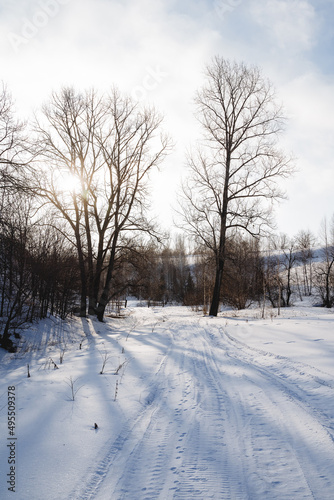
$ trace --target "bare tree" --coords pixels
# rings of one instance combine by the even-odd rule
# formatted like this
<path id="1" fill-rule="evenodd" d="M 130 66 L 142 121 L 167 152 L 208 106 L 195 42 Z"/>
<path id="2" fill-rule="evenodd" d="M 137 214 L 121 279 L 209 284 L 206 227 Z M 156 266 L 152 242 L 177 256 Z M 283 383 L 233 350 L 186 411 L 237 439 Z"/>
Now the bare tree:
<path id="1" fill-rule="evenodd" d="M 334 304 L 334 214 L 329 225 L 326 219 L 323 221 L 321 231 L 321 238 L 324 245 L 322 251 L 322 261 L 316 268 L 316 286 L 324 307 L 331 308 Z"/>
<path id="2" fill-rule="evenodd" d="M 290 238 L 285 233 L 279 235 L 281 236 L 271 238 L 272 246 L 277 255 L 278 268 L 278 279 L 280 288 L 281 304 L 284 307 L 289 307 L 291 304 L 291 297 L 293 293 L 293 288 L 294 282 L 292 273 L 292 269 L 296 266 L 299 260 L 299 255 L 297 251 L 297 244 L 295 238 Z"/>
<path id="3" fill-rule="evenodd" d="M 25 260 L 27 233 L 28 233 L 25 200 L 14 196 L 19 186 L 17 171 L 22 163 L 22 154 L 24 150 L 24 141 L 22 137 L 23 125 L 15 119 L 12 99 L 6 87 L 2 84 L 0 90 L 0 346 L 10 350 L 15 350 L 11 338 L 11 328 L 21 324 L 21 314 L 26 294 L 26 271 Z"/>
<path id="4" fill-rule="evenodd" d="M 0 307 L 0 346 L 10 351 L 14 352 L 15 348 L 11 339 L 11 335 L 24 323 L 24 314 L 25 304 L 30 292 L 30 282 L 28 256 L 28 243 L 30 234 L 29 219 L 30 207 L 26 200 L 22 200 L 18 201 L 17 197 L 8 196 L 5 190 L 1 194 L 0 242 L 0 281 L 1 285 L 0 296 L 1 300 Z"/>
<path id="5" fill-rule="evenodd" d="M 17 180 L 15 172 L 22 164 L 23 160 L 22 156 L 25 150 L 25 143 L 22 134 L 25 125 L 14 118 L 14 105 L 10 94 L 5 85 L 2 83 L 0 90 L 0 184 L 1 188 L 10 189 L 17 185 Z"/>
<path id="6" fill-rule="evenodd" d="M 207 82 L 196 96 L 199 120 L 204 130 L 204 146 L 189 157 L 190 176 L 183 188 L 184 198 L 182 204 L 186 226 L 192 234 L 214 253 L 216 263 L 215 282 L 210 310 L 210 315 L 216 316 L 218 312 L 225 260 L 227 233 L 241 230 L 253 236 L 259 236 L 265 226 L 272 225 L 272 206 L 274 201 L 284 197 L 279 181 L 292 173 L 291 161 L 277 146 L 278 137 L 283 127 L 284 119 L 281 107 L 276 104 L 275 95 L 270 82 L 266 81 L 256 67 L 248 67 L 243 64 L 232 63 L 217 56 L 206 70 Z"/>
<path id="7" fill-rule="evenodd" d="M 60 93 L 54 93 L 49 104 L 43 108 L 43 118 L 36 123 L 40 167 L 36 172 L 35 188 L 39 196 L 54 207 L 54 223 L 58 217 L 67 222 L 68 230 L 65 235 L 77 249 L 81 280 L 81 315 L 86 315 L 86 297 L 89 296 L 89 314 L 96 313 L 101 321 L 110 296 L 110 287 L 117 258 L 121 247 L 122 237 L 132 231 L 153 231 L 153 226 L 146 219 L 144 213 L 147 196 L 146 184 L 150 170 L 159 165 L 169 147 L 168 138 L 158 134 L 163 118 L 153 109 L 141 109 L 130 98 L 122 96 L 115 88 L 108 96 L 100 96 L 94 89 L 83 94 L 64 88 Z M 61 185 L 61 178 L 68 175 L 77 180 L 77 187 Z"/>
<path id="8" fill-rule="evenodd" d="M 226 259 L 224 276 L 224 280 L 222 284 L 222 300 L 233 307 L 239 309 L 244 309 L 250 306 L 254 300 L 261 302 L 263 291 L 263 276 L 259 245 L 259 241 L 251 237 L 247 238 L 236 235 L 234 238 L 228 239 L 226 246 Z"/>
<path id="9" fill-rule="evenodd" d="M 297 247 L 299 251 L 299 260 L 302 264 L 303 268 L 303 291 L 305 296 L 310 296 L 312 293 L 313 280 L 312 265 L 312 261 L 314 257 L 314 252 L 312 248 L 316 245 L 316 240 L 310 231 L 305 231 L 301 230 L 296 237 L 296 241 Z"/>

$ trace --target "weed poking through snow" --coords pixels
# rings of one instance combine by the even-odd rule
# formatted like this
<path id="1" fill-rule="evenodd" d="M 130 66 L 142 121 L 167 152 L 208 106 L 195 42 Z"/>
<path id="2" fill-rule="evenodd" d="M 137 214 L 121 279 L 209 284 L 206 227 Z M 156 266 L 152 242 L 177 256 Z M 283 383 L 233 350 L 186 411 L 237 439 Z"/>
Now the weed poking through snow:
<path id="1" fill-rule="evenodd" d="M 63 362 L 63 360 L 65 352 L 66 349 L 65 348 L 60 352 L 59 361 L 61 365 Z"/>
<path id="2" fill-rule="evenodd" d="M 50 369 L 50 368 L 52 365 L 54 369 L 58 369 L 59 368 L 56 363 L 55 363 L 51 357 L 49 357 L 44 366 L 44 369 Z"/>
<path id="3" fill-rule="evenodd" d="M 110 357 L 110 355 L 105 349 L 105 352 L 103 353 L 100 352 L 100 354 L 102 358 L 102 368 L 100 372 L 100 374 L 103 374 L 104 372 L 105 367 L 107 362 Z"/>
<path id="4" fill-rule="evenodd" d="M 119 384 L 117 379 L 115 387 L 115 392 L 114 401 L 116 401 L 118 393 L 118 386 Z"/>
<path id="5" fill-rule="evenodd" d="M 139 322 L 138 320 L 134 320 L 132 323 L 132 324 L 126 338 L 126 342 L 127 341 L 130 334 L 131 333 L 134 331 L 137 326 Z"/>
<path id="6" fill-rule="evenodd" d="M 78 392 L 82 387 L 83 386 L 75 387 L 75 385 L 78 379 L 73 380 L 72 376 L 71 376 L 66 383 L 70 388 L 71 390 L 71 396 L 70 400 L 72 401 L 76 401 L 75 400 L 76 395 Z"/>
<path id="7" fill-rule="evenodd" d="M 121 370 L 122 367 L 126 365 L 127 361 L 126 359 L 122 364 L 121 362 L 115 372 L 115 375 L 118 375 L 120 370 Z"/>

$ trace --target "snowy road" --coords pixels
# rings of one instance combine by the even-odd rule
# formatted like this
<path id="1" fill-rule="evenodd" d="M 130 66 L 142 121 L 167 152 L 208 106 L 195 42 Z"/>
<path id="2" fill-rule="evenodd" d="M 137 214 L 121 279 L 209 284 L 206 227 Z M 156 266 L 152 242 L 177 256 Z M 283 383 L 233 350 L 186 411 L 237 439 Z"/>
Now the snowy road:
<path id="1" fill-rule="evenodd" d="M 334 496 L 333 387 L 331 377 L 317 368 L 250 346 L 233 337 L 223 322 L 181 312 L 175 320 L 171 311 L 161 312 L 156 320 L 152 311 L 146 310 L 138 313 L 142 325 L 153 324 L 151 336 L 157 343 L 150 345 L 151 355 L 146 367 L 144 352 L 138 353 L 144 337 L 138 335 L 130 345 L 122 338 L 119 343 L 130 350 L 134 361 L 128 364 L 133 376 L 140 370 L 134 360 L 141 360 L 146 371 L 141 380 L 144 397 L 138 410 L 132 413 L 120 399 L 119 404 L 124 419 L 117 435 L 106 441 L 97 458 L 71 493 L 71 498 L 109 500 L 128 499 L 132 500 L 151 499 L 269 499 L 305 499 L 332 500 Z"/>

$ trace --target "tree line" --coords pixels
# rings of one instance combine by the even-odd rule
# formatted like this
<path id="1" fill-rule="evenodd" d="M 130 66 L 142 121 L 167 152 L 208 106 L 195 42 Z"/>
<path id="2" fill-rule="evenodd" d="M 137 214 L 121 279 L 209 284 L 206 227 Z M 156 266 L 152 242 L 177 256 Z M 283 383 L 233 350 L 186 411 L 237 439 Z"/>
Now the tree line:
<path id="1" fill-rule="evenodd" d="M 321 233 L 321 238 L 318 242 L 310 231 L 300 231 L 295 237 L 289 237 L 285 234 L 277 235 L 273 234 L 261 240 L 251 237 L 234 235 L 226 240 L 225 273 L 220 295 L 220 302 L 235 309 L 245 309 L 255 304 L 259 307 L 266 307 L 269 303 L 272 308 L 289 307 L 297 300 L 302 301 L 307 297 L 313 296 L 314 303 L 329 308 L 334 306 L 334 217 L 329 225 L 324 222 Z M 214 289 L 216 261 L 211 252 L 203 247 L 195 247 L 190 251 L 183 236 L 179 236 L 172 245 L 162 250 L 158 248 L 151 248 L 148 254 L 138 270 L 138 289 L 132 289 L 131 293 L 149 304 L 156 302 L 160 305 L 175 303 L 202 309 L 209 314 Z M 331 231 L 331 239 L 327 238 Z"/>
<path id="2" fill-rule="evenodd" d="M 293 289 L 297 288 L 301 294 L 312 292 L 315 277 L 310 262 L 312 237 L 277 240 L 264 252 L 262 240 L 273 232 L 273 203 L 284 197 L 280 181 L 294 173 L 293 160 L 279 148 L 279 138 L 283 130 L 285 119 L 271 83 L 264 78 L 259 69 L 216 57 L 207 68 L 205 83 L 196 96 L 197 117 L 203 129 L 203 137 L 188 155 L 189 174 L 183 184 L 179 211 L 182 215 L 184 233 L 192 244 L 191 252 L 185 248 L 185 240 L 182 236 L 171 246 L 149 215 L 149 177 L 172 150 L 172 140 L 163 130 L 163 117 L 152 107 L 144 107 L 115 88 L 105 95 L 93 89 L 81 93 L 69 87 L 54 92 L 31 123 L 24 124 L 15 118 L 14 107 L 9 91 L 3 85 L 0 95 L 0 288 L 1 347 L 13 348 L 12 338 L 24 322 L 56 313 L 64 318 L 75 311 L 82 316 L 95 315 L 102 322 L 108 303 L 113 299 L 132 294 L 147 301 L 165 304 L 172 301 L 188 305 L 206 305 L 213 316 L 217 315 L 221 301 L 238 308 L 246 307 L 250 301 L 268 299 L 272 304 L 289 305 Z M 333 306 L 333 224 L 325 229 L 326 255 L 324 260 L 322 298 L 327 307 Z M 292 270 L 297 261 L 303 263 L 303 273 L 296 275 Z"/>

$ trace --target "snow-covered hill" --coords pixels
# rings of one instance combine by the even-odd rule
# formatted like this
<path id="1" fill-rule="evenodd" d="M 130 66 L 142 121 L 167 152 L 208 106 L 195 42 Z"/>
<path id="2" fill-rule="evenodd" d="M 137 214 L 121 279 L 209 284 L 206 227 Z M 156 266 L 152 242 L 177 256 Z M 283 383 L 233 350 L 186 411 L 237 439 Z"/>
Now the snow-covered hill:
<path id="1" fill-rule="evenodd" d="M 1 478 L 0 499 L 39 500 L 96 499 L 100 500 L 183 499 L 304 499 L 333 500 L 334 486 L 334 312 L 320 308 L 297 307 L 281 310 L 281 317 L 268 313 L 268 319 L 261 319 L 260 311 L 223 312 L 218 318 L 205 317 L 184 307 L 149 308 L 129 307 L 122 319 L 108 318 L 104 324 L 88 319 L 75 319 L 66 323 L 50 319 L 30 329 L 18 354 L 13 355 L 0 351 L 0 422 L 1 438 L 0 461 Z M 8 427 L 8 408 L 15 412 L 15 426 Z M 15 493 L 9 490 L 11 478 Z"/>

